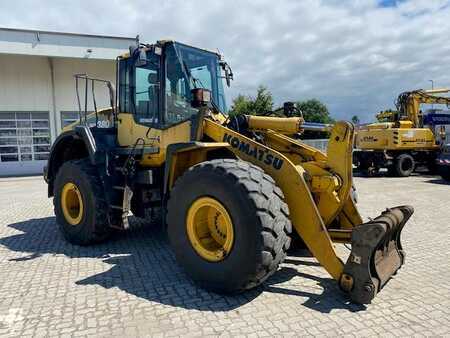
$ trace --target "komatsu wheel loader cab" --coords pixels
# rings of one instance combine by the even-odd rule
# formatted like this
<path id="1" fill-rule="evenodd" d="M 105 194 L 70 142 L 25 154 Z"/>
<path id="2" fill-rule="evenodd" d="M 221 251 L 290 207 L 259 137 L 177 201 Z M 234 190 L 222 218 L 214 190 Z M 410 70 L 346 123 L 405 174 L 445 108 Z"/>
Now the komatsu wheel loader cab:
<path id="1" fill-rule="evenodd" d="M 327 155 L 305 144 L 291 136 L 302 131 L 303 118 L 299 117 L 280 118 L 265 116 L 227 116 L 222 78 L 229 84 L 233 76 L 231 69 L 219 54 L 171 41 L 160 41 L 153 45 L 139 44 L 130 48 L 129 54 L 118 57 L 116 93 L 110 83 L 106 82 L 111 98 L 111 107 L 97 111 L 94 84 L 103 81 L 78 74 L 75 80 L 84 83 L 84 109 L 77 89 L 80 106 L 80 121 L 67 128 L 54 143 L 45 173 L 49 196 L 53 196 L 56 219 L 62 235 L 73 244 L 86 245 L 105 240 L 114 228 L 127 229 L 129 211 L 140 218 L 155 214 L 162 215 L 177 260 L 193 280 L 203 287 L 217 292 L 236 293 L 257 286 L 274 273 L 285 257 L 293 234 L 297 234 L 320 263 L 356 303 L 369 303 L 404 262 L 404 254 L 400 242 L 400 232 L 413 212 L 412 207 L 404 206 L 388 209 L 370 222 L 363 222 L 350 195 L 352 187 L 352 148 L 354 137 L 353 124 L 338 121 L 332 129 Z M 353 248 L 345 264 L 335 252 L 334 243 L 348 243 Z M 91 90 L 95 113 L 89 114 L 87 98 Z M 294 105 L 284 104 L 285 116 L 292 116 Z"/>

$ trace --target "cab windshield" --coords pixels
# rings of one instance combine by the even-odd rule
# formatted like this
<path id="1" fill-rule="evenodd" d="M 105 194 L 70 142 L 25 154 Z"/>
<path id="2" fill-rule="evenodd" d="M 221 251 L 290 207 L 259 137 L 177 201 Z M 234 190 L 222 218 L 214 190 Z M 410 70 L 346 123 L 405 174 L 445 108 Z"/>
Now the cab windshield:
<path id="1" fill-rule="evenodd" d="M 218 55 L 214 53 L 177 43 L 171 43 L 166 50 L 166 110 L 166 116 L 167 122 L 175 122 L 187 119 L 198 111 L 190 106 L 191 98 L 191 90 L 197 88 L 204 88 L 211 91 L 213 103 L 223 112 L 226 112 L 225 96 L 222 81 Z"/>

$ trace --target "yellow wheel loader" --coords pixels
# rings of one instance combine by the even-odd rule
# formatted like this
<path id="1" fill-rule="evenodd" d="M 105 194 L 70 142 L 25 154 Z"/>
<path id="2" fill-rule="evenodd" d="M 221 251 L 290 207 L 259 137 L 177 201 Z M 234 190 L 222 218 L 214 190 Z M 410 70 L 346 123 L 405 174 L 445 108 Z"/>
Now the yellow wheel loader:
<path id="1" fill-rule="evenodd" d="M 449 92 L 449 89 L 422 90 L 422 89 L 402 93 L 398 96 L 396 104 L 397 110 L 380 112 L 376 115 L 378 122 L 366 126 L 357 131 L 356 140 L 356 149 L 354 153 L 354 162 L 359 170 L 369 175 L 376 174 L 380 168 L 387 168 L 389 173 L 394 176 L 405 177 L 409 176 L 419 164 L 424 164 L 433 172 L 436 166 L 436 159 L 441 150 L 442 137 L 434 130 L 435 125 L 441 125 L 450 124 L 450 114 L 430 114 L 424 116 L 420 109 L 422 104 L 431 104 L 450 105 L 450 97 L 435 95 Z"/>
<path id="2" fill-rule="evenodd" d="M 369 303 L 404 262 L 405 255 L 400 242 L 400 232 L 414 211 L 410 206 L 402 206 L 388 209 L 371 221 L 364 223 L 351 197 L 353 124 L 339 121 L 332 129 L 327 155 L 289 136 L 301 131 L 303 118 L 286 118 L 247 116 L 228 117 L 226 113 L 222 77 L 229 84 L 233 76 L 231 69 L 219 54 L 172 41 L 159 41 L 154 44 L 138 44 L 117 59 L 117 91 L 107 82 L 111 97 L 111 107 L 98 111 L 93 90 L 94 118 L 88 117 L 87 86 L 102 81 L 77 74 L 76 79 L 86 85 L 84 111 L 80 107 L 80 121 L 64 131 L 53 144 L 45 175 L 49 197 L 53 197 L 56 220 L 61 232 L 70 243 L 86 245 L 106 240 L 113 229 L 127 229 L 129 212 L 141 218 L 153 213 L 161 214 L 177 260 L 191 278 L 203 288 L 222 293 L 238 293 L 259 285 L 275 272 L 287 254 L 293 233 L 297 233 L 315 257 L 354 302 Z M 335 243 L 351 244 L 351 251 L 345 263 L 336 253 Z M 291 104 L 285 104 L 285 110 L 293 109 Z"/>

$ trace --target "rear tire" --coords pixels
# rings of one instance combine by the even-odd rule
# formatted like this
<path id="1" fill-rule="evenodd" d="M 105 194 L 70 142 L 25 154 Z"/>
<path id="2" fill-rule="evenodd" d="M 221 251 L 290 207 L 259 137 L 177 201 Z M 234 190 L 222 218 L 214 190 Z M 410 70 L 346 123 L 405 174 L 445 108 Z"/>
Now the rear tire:
<path id="1" fill-rule="evenodd" d="M 413 157 L 411 155 L 407 154 L 401 154 L 396 158 L 395 163 L 395 169 L 397 176 L 402 177 L 407 177 L 411 175 L 414 170 L 415 166 L 415 162 Z"/>
<path id="2" fill-rule="evenodd" d="M 80 245 L 86 245 L 98 243 L 104 240 L 111 234 L 112 230 L 108 225 L 106 212 L 107 208 L 103 188 L 95 168 L 88 159 L 83 159 L 79 160 L 72 160 L 64 163 L 59 170 L 56 177 L 54 188 L 54 197 L 53 201 L 56 220 L 60 230 L 67 241 L 73 244 Z M 81 207 L 78 219 L 67 216 L 67 206 L 65 212 L 63 204 L 67 203 L 63 191 L 68 185 L 73 186 L 75 191 L 79 193 Z"/>
<path id="3" fill-rule="evenodd" d="M 237 293 L 256 286 L 260 284 L 276 271 L 279 265 L 284 259 L 290 244 L 291 223 L 289 219 L 289 211 L 282 192 L 276 185 L 273 179 L 260 168 L 243 161 L 231 159 L 221 159 L 201 163 L 190 168 L 176 181 L 169 200 L 167 220 L 169 238 L 178 262 L 192 279 L 201 287 L 219 293 Z M 189 216 L 192 209 L 199 200 L 212 199 L 221 204 L 229 215 L 232 223 L 233 243 L 227 254 L 218 261 L 211 261 L 202 256 L 191 241 L 188 233 Z"/>

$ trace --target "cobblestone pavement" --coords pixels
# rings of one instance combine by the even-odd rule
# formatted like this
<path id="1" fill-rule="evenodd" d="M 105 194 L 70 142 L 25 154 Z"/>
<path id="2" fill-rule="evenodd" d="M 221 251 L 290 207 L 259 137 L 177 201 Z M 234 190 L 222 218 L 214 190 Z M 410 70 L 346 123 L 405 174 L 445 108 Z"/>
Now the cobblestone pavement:
<path id="1" fill-rule="evenodd" d="M 163 231 L 153 227 L 139 227 L 102 245 L 86 248 L 73 246 L 65 242 L 56 229 L 51 200 L 46 198 L 46 186 L 40 178 L 13 178 L 0 180 L 0 291 L 0 336 L 7 336 L 151 336 L 215 336 L 219 335 L 278 336 L 282 335 L 359 336 L 385 335 L 398 336 L 450 336 L 450 186 L 435 177 L 414 177 L 408 178 L 355 178 L 359 194 L 359 206 L 364 217 L 377 216 L 385 207 L 409 203 L 415 207 L 416 212 L 404 231 L 403 242 L 407 255 L 407 263 L 368 307 L 350 304 L 334 282 L 316 262 L 304 252 L 289 256 L 281 268 L 264 286 L 236 297 L 222 297 L 196 288 L 176 264 Z M 338 248 L 344 257 L 346 248 Z"/>

